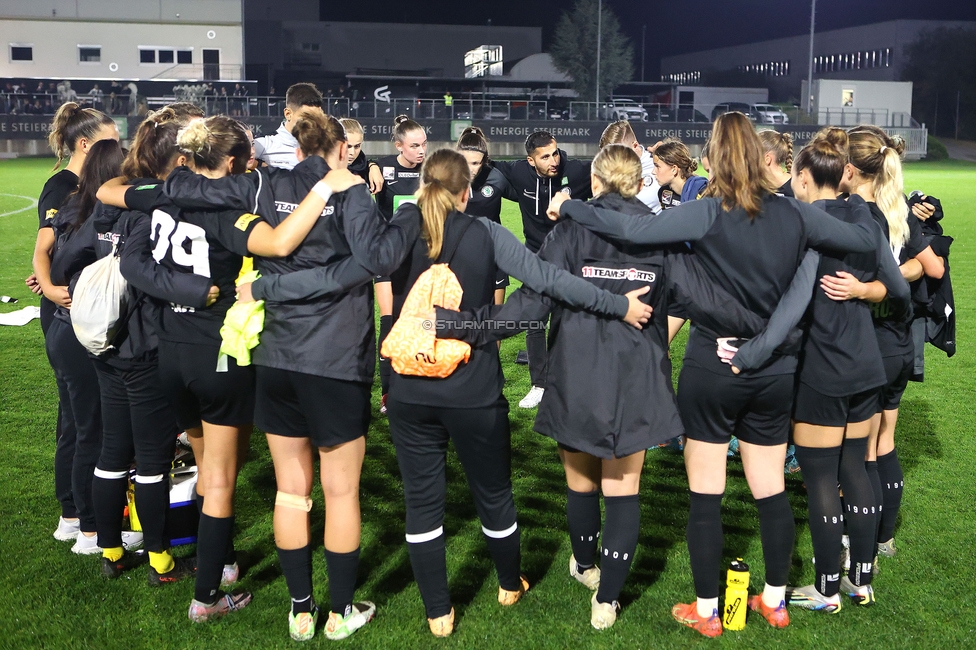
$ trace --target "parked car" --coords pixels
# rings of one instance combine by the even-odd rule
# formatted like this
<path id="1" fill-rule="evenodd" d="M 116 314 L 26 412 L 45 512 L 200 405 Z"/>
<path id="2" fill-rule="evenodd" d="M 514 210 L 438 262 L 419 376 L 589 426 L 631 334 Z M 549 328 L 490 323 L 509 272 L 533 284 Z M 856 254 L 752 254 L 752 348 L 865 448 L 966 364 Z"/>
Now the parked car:
<path id="1" fill-rule="evenodd" d="M 752 109 L 753 107 L 749 104 L 738 102 L 728 102 L 717 105 L 712 112 L 712 120 L 714 120 L 721 115 L 730 112 L 740 112 L 755 120 Z"/>
<path id="2" fill-rule="evenodd" d="M 602 112 L 607 119 L 618 120 L 648 121 L 648 114 L 645 108 L 633 100 L 622 98 L 614 98 L 607 103 L 601 112 Z"/>
<path id="3" fill-rule="evenodd" d="M 788 115 L 777 107 L 769 104 L 756 104 L 750 107 L 752 114 L 752 118 L 755 122 L 763 124 L 789 124 Z"/>

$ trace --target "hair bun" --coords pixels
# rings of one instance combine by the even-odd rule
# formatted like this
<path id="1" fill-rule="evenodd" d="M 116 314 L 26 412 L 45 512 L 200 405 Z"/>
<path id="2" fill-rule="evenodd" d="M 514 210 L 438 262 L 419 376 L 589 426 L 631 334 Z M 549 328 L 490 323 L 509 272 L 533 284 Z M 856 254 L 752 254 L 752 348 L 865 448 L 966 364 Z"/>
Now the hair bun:
<path id="1" fill-rule="evenodd" d="M 180 130 L 177 137 L 177 143 L 180 148 L 191 153 L 199 153 L 208 147 L 210 132 L 204 120 L 195 120 Z"/>
<path id="2" fill-rule="evenodd" d="M 462 135 L 471 134 L 480 135 L 484 135 L 483 130 L 476 126 L 469 126 L 462 131 Z"/>
<path id="3" fill-rule="evenodd" d="M 394 126 L 398 126 L 402 123 L 410 119 L 407 115 L 405 115 L 401 114 L 401 115 L 396 116 L 394 120 Z"/>
<path id="4" fill-rule="evenodd" d="M 904 139 L 901 135 L 894 135 L 889 138 L 889 146 L 897 152 L 900 157 L 904 154 L 906 147 L 906 143 Z"/>
<path id="5" fill-rule="evenodd" d="M 176 112 L 171 107 L 165 107 L 159 110 L 149 112 L 146 119 L 158 125 L 171 121 L 174 121 L 178 119 Z"/>

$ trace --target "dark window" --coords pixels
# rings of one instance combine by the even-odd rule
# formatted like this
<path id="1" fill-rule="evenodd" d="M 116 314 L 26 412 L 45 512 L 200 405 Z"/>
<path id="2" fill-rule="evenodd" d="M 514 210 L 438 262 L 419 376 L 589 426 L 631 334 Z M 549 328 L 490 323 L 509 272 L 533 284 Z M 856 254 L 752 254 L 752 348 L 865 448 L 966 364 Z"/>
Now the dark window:
<path id="1" fill-rule="evenodd" d="M 33 61 L 32 50 L 32 46 L 11 46 L 10 51 L 10 55 L 11 61 Z"/>
<path id="2" fill-rule="evenodd" d="M 172 50 L 160 49 L 158 52 L 158 63 L 174 63 L 174 51 Z"/>
<path id="3" fill-rule="evenodd" d="M 79 47 L 79 62 L 100 62 L 100 47 Z"/>
<path id="4" fill-rule="evenodd" d="M 176 52 L 177 58 L 177 63 L 182 64 L 192 64 L 192 50 L 181 50 Z"/>
<path id="5" fill-rule="evenodd" d="M 216 49 L 202 49 L 203 65 L 204 80 L 220 80 L 220 51 Z"/>
<path id="6" fill-rule="evenodd" d="M 147 49 L 140 49 L 140 63 L 156 63 L 156 54 L 155 50 Z"/>

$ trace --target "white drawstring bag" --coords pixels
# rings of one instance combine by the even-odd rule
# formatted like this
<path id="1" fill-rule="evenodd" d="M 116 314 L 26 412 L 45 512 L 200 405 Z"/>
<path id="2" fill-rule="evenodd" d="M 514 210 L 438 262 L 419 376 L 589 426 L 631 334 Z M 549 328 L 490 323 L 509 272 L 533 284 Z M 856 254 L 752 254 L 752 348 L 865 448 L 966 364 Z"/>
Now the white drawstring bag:
<path id="1" fill-rule="evenodd" d="M 127 282 L 122 275 L 120 268 L 120 259 L 117 244 L 111 254 L 87 266 L 82 272 L 76 284 L 72 299 L 70 314 L 73 328 L 78 340 L 88 351 L 97 356 L 113 348 L 112 343 L 122 324 L 128 301 Z"/>

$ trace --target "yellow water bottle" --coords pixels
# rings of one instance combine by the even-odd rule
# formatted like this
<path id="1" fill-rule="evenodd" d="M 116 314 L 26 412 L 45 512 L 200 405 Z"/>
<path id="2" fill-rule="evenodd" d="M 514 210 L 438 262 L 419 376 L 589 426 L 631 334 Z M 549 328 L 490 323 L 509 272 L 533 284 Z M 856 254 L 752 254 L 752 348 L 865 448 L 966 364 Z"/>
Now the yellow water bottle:
<path id="1" fill-rule="evenodd" d="M 722 620 L 724 628 L 728 630 L 743 630 L 746 624 L 746 614 L 748 597 L 749 573 L 749 568 L 742 558 L 738 558 L 731 563 L 727 576 L 727 583 Z"/>

